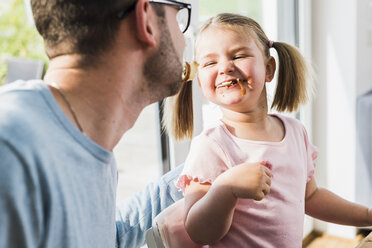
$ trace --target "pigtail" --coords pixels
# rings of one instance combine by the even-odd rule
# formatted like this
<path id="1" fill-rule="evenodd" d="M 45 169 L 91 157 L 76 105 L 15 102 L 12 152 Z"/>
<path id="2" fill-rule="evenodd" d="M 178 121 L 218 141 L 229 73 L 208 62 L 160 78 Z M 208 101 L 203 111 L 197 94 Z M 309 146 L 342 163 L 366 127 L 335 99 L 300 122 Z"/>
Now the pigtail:
<path id="1" fill-rule="evenodd" d="M 181 140 L 186 138 L 191 139 L 193 135 L 193 128 L 194 130 L 193 121 L 193 113 L 192 90 L 192 82 L 187 82 L 182 84 L 182 86 L 178 94 L 174 96 L 170 97 L 169 96 L 165 102 L 164 109 L 164 114 L 162 122 L 163 126 L 167 132 L 173 136 L 177 140 Z"/>
<path id="2" fill-rule="evenodd" d="M 298 50 L 294 47 L 288 44 L 281 42 L 272 42 L 272 47 L 276 49 L 279 59 L 279 66 L 278 81 L 276 91 L 273 102 L 271 107 L 279 111 L 279 112 L 290 111 L 288 112 L 296 111 L 300 105 L 305 103 L 308 99 L 307 88 L 307 84 L 306 82 L 309 76 L 308 68 L 306 62 L 304 58 Z"/>

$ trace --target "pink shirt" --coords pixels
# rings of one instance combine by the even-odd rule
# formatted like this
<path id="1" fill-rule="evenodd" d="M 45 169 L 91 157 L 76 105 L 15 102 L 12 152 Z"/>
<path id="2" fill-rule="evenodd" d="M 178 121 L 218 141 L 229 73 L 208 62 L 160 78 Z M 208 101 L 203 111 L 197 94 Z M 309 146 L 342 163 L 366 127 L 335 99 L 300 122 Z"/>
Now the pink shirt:
<path id="1" fill-rule="evenodd" d="M 271 248 L 283 247 L 290 248 L 298 248 L 302 246 L 302 239 L 304 215 L 304 203 L 306 184 L 313 176 L 315 166 L 313 161 L 317 156 L 317 148 L 310 143 L 305 129 L 298 120 L 279 115 L 274 115 L 283 121 L 285 129 L 285 136 L 281 142 L 273 142 L 255 141 L 237 138 L 231 134 L 221 121 L 216 127 L 206 130 L 192 141 L 190 152 L 186 160 L 184 169 L 177 182 L 178 187 L 183 191 L 188 181 L 196 178 L 201 182 L 208 182 L 213 183 L 216 177 L 233 166 L 246 162 L 258 162 L 264 160 L 269 161 L 272 165 L 272 183 L 270 192 L 262 201 L 256 201 L 252 199 L 238 199 L 231 227 L 226 236 L 216 244 L 204 247 L 247 247 L 256 248 L 260 247 Z"/>

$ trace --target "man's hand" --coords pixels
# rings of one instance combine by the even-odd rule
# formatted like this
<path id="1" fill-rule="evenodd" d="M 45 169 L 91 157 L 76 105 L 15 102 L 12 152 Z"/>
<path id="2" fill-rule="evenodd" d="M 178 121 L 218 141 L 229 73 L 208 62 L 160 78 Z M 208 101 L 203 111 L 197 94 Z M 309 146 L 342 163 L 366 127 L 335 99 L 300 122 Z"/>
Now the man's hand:
<path id="1" fill-rule="evenodd" d="M 257 200 L 262 200 L 270 191 L 272 173 L 271 172 L 271 164 L 268 162 L 261 161 L 263 162 L 249 163 L 244 163 L 236 166 L 228 170 L 222 174 L 215 180 L 214 184 L 218 184 L 222 186 L 226 186 L 230 187 L 232 194 L 237 198 L 245 198 Z"/>

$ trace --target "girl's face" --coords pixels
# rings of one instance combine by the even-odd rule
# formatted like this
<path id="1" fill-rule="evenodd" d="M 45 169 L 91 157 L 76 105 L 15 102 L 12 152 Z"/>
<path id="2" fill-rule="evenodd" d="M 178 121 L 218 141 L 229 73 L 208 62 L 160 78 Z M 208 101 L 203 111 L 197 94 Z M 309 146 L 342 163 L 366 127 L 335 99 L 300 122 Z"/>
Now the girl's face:
<path id="1" fill-rule="evenodd" d="M 263 49 L 259 47 L 254 37 L 246 31 L 244 33 L 242 29 L 233 30 L 227 27 L 210 27 L 204 31 L 198 41 L 196 53 L 196 59 L 199 64 L 198 75 L 199 84 L 205 97 L 212 102 L 224 108 L 230 109 L 234 111 L 245 112 L 251 111 L 258 107 L 262 108 L 261 104 L 266 102 L 265 82 L 271 81 L 275 71 L 275 61 L 272 57 L 268 58 L 264 57 Z M 229 86 L 217 87 L 221 84 L 234 80 L 239 79 L 244 81 L 243 85 L 247 93 L 243 95 L 239 84 L 234 84 Z"/>

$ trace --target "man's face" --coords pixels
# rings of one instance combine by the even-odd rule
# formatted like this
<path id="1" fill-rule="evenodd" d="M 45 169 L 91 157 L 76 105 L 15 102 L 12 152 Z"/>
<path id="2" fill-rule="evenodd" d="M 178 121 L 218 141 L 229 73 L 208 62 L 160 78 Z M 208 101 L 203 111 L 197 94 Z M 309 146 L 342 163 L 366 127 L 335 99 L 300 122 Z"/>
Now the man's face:
<path id="1" fill-rule="evenodd" d="M 176 18 L 177 9 L 169 6 L 165 6 L 165 17 L 159 17 L 159 28 L 161 33 L 160 38 L 160 44 L 158 50 L 150 57 L 149 57 L 144 66 L 144 74 L 148 82 L 148 86 L 152 102 L 160 100 L 168 96 L 176 94 L 181 86 L 182 64 L 182 57 L 185 46 L 185 43 L 183 35 L 178 26 Z"/>
<path id="2" fill-rule="evenodd" d="M 181 31 L 176 17 L 179 10 L 175 7 L 169 6 L 165 6 L 166 22 L 167 20 L 168 29 L 170 33 L 173 43 L 174 46 L 179 57 L 181 62 L 182 62 L 184 47 L 185 49 L 185 41 L 183 33 Z"/>

